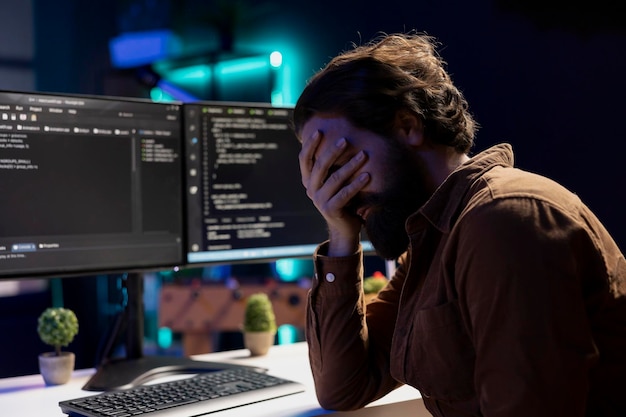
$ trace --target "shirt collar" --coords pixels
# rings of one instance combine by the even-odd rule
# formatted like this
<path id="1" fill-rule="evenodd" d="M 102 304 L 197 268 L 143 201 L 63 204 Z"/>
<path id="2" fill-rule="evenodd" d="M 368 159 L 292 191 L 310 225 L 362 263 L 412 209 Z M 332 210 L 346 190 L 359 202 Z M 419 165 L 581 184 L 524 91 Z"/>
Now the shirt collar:
<path id="1" fill-rule="evenodd" d="M 460 210 L 464 198 L 472 184 L 486 172 L 496 166 L 512 167 L 514 158 L 511 144 L 502 143 L 494 146 L 476 155 L 453 171 L 448 177 L 437 189 L 428 201 L 413 215 L 407 221 L 407 230 L 414 229 L 420 222 L 417 218 L 422 217 L 443 233 L 449 233 Z"/>

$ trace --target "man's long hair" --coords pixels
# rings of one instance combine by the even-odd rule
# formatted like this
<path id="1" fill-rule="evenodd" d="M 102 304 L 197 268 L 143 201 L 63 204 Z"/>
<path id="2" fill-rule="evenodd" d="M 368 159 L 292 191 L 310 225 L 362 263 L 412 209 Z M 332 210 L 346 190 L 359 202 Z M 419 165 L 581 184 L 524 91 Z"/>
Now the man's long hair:
<path id="1" fill-rule="evenodd" d="M 454 85 L 444 67 L 445 63 L 436 52 L 436 42 L 432 37 L 422 34 L 403 34 L 385 35 L 365 45 L 358 46 L 337 56 L 309 80 L 295 107 L 294 114 L 294 129 L 298 134 L 310 117 L 316 113 L 332 113 L 344 116 L 355 126 L 386 136 L 391 136 L 395 118 L 399 110 L 409 111 L 419 116 L 424 124 L 424 135 L 430 141 L 452 147 L 459 153 L 468 153 L 473 144 L 477 124 L 469 112 L 467 102 L 462 93 Z"/>

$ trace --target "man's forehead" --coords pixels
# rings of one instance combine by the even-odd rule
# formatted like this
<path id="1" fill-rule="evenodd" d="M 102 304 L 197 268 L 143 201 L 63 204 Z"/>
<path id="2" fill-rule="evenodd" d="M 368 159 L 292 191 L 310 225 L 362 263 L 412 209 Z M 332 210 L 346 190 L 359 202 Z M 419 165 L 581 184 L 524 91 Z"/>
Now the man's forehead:
<path id="1" fill-rule="evenodd" d="M 344 117 L 332 114 L 316 114 L 308 120 L 303 129 L 303 135 L 305 139 L 310 137 L 317 131 L 321 131 L 325 138 L 336 139 L 349 135 L 354 128 L 350 122 Z"/>

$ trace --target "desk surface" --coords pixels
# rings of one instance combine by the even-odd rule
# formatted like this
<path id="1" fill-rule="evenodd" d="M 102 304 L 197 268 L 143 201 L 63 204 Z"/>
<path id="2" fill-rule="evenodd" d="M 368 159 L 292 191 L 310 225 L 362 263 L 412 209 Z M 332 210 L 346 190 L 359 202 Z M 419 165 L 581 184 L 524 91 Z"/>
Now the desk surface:
<path id="1" fill-rule="evenodd" d="M 283 417 L 312 417 L 332 414 L 337 416 L 372 417 L 392 415 L 398 417 L 405 415 L 416 417 L 426 417 L 430 415 L 425 409 L 418 391 L 408 386 L 402 387 L 364 409 L 353 412 L 333 413 L 321 408 L 316 398 L 309 366 L 306 343 L 301 342 L 296 344 L 273 346 L 267 356 L 250 357 L 248 350 L 236 350 L 193 356 L 199 360 L 222 361 L 231 363 L 260 366 L 268 369 L 270 374 L 303 383 L 306 388 L 305 392 L 234 409 L 211 414 L 212 417 L 240 417 L 244 415 Z M 0 414 L 10 416 L 65 417 L 58 405 L 59 401 L 96 394 L 81 388 L 93 373 L 93 369 L 75 371 L 69 383 L 59 386 L 46 387 L 40 375 L 0 379 Z"/>

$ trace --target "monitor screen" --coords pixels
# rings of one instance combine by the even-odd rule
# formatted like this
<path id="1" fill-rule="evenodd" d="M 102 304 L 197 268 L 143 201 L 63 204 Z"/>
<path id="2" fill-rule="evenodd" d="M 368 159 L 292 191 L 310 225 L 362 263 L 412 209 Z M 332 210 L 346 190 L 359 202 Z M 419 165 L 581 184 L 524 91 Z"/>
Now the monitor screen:
<path id="1" fill-rule="evenodd" d="M 300 145 L 291 126 L 292 108 L 259 103 L 199 102 L 184 105 L 187 223 L 187 259 L 188 264 L 221 262 L 228 263 L 268 259 L 308 257 L 312 254 L 316 246 L 327 238 L 327 229 L 324 220 L 307 196 L 301 181 L 298 159 Z"/>
<path id="2" fill-rule="evenodd" d="M 64 276 L 79 273 L 143 269 L 180 265 L 183 260 L 183 216 L 181 116 L 181 105 L 176 103 L 163 104 L 145 100 L 0 91 L 0 249 L 0 278 L 47 275 Z"/>

